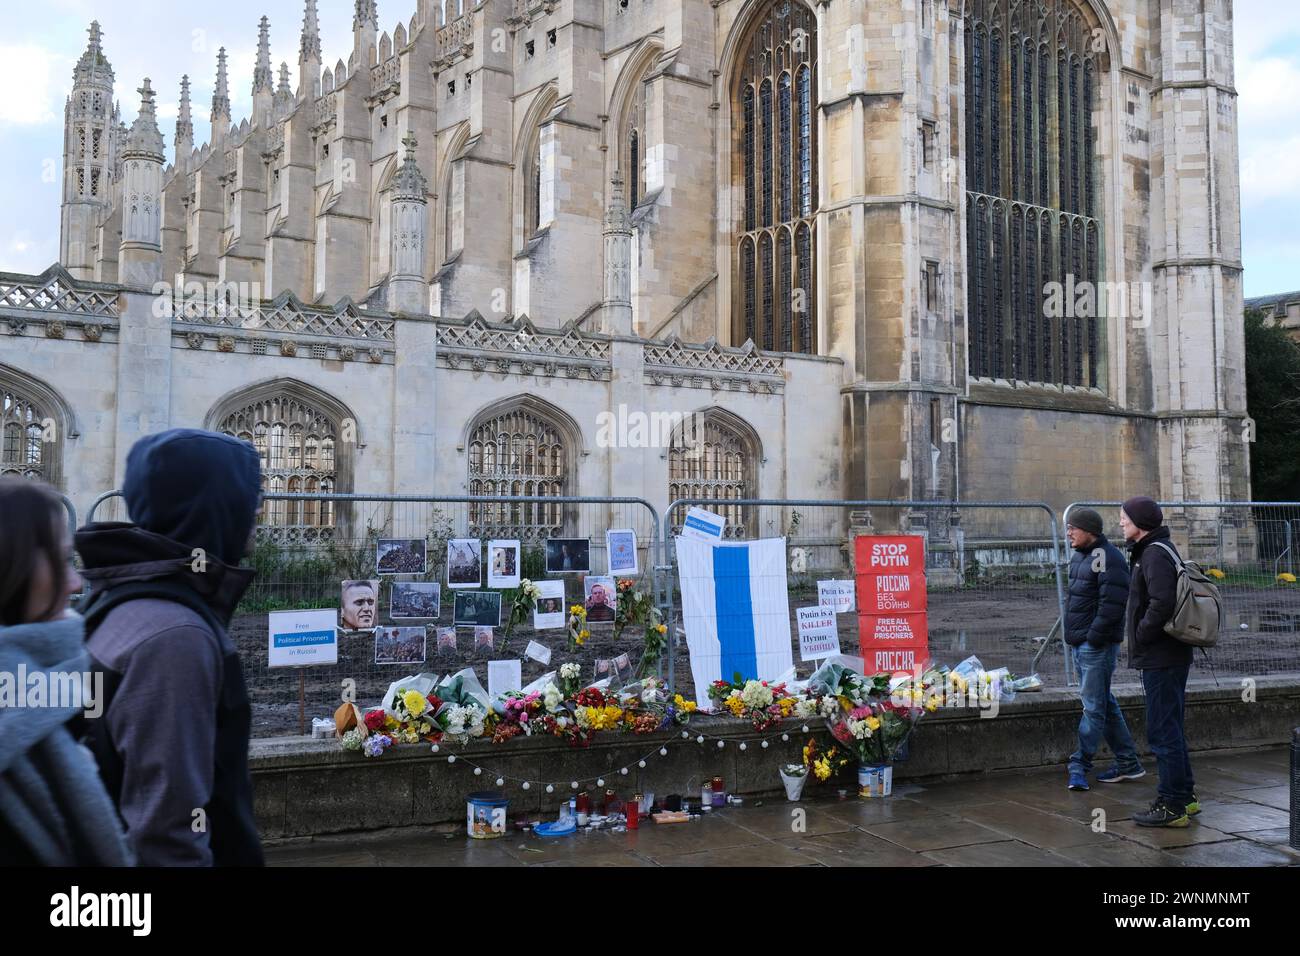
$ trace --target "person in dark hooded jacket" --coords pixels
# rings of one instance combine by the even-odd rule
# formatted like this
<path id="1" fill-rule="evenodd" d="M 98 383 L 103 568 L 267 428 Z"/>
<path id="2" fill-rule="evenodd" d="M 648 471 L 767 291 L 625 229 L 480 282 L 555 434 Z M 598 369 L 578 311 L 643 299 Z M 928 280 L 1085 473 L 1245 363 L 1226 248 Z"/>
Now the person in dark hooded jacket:
<path id="1" fill-rule="evenodd" d="M 260 495 L 260 463 L 253 447 L 226 435 L 190 429 L 176 429 L 142 438 L 130 449 L 122 491 L 133 523 L 97 523 L 80 528 L 75 540 L 91 590 L 81 609 L 87 620 L 88 649 L 96 669 L 103 672 L 107 704 L 102 718 L 87 721 L 89 742 L 97 757 L 102 775 L 127 827 L 127 837 L 140 865 L 262 865 L 263 857 L 253 815 L 248 756 L 251 711 L 239 658 L 225 629 L 254 572 L 238 568 L 254 528 Z"/>
<path id="2" fill-rule="evenodd" d="M 1111 686 L 1124 633 L 1124 614 L 1129 591 L 1129 571 L 1124 555 L 1105 537 L 1102 518 L 1094 509 L 1080 508 L 1071 510 L 1066 532 L 1074 551 L 1069 568 L 1069 592 L 1064 624 L 1064 640 L 1070 646 L 1079 677 L 1083 710 L 1078 731 L 1079 746 L 1069 759 L 1068 786 L 1070 790 L 1087 790 L 1094 757 L 1104 739 L 1116 759 L 1115 765 L 1097 774 L 1098 782 L 1109 783 L 1138 779 L 1146 774 L 1138 759 L 1135 744 Z"/>
<path id="3" fill-rule="evenodd" d="M 1179 558 L 1158 504 L 1147 496 L 1137 496 L 1123 503 L 1120 526 L 1129 545 L 1132 580 L 1127 608 L 1127 628 L 1130 665 L 1141 672 L 1144 691 L 1148 743 L 1157 760 L 1158 782 L 1157 798 L 1149 810 L 1133 816 L 1137 825 L 1153 827 L 1187 827 L 1190 816 L 1200 813 L 1184 728 L 1186 688 L 1193 656 L 1192 647 L 1164 633 L 1164 625 L 1172 618 L 1176 605 Z"/>

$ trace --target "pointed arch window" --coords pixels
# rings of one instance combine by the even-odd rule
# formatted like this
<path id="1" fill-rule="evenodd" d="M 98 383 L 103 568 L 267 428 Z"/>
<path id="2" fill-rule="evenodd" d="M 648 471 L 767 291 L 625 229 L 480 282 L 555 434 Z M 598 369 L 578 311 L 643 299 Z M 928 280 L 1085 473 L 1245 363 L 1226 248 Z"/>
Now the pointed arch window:
<path id="1" fill-rule="evenodd" d="M 1098 71 L 1105 68 L 1092 40 L 1092 29 L 1075 0 L 971 0 L 964 29 L 968 271 L 967 298 L 969 365 L 972 376 L 1097 388 L 1101 333 L 1095 308 L 1092 315 L 1051 315 L 1048 283 L 1061 283 L 1063 293 L 1056 300 L 1064 305 L 1072 285 L 1100 280 L 1102 231 L 1097 218 L 1096 138 L 1092 120 Z"/>
<path id="2" fill-rule="evenodd" d="M 71 411 L 61 397 L 42 382 L 15 369 L 0 366 L 0 475 L 11 475 L 42 481 L 56 488 L 62 488 L 62 450 L 65 437 L 77 437 Z"/>
<path id="3" fill-rule="evenodd" d="M 334 451 L 343 430 L 343 417 L 312 402 L 309 398 L 286 391 L 270 391 L 230 400 L 215 414 L 214 429 L 252 444 L 261 462 L 262 488 L 265 493 L 329 494 L 340 488 L 340 474 Z M 271 501 L 264 502 L 259 517 L 259 534 L 279 542 L 329 540 L 335 536 L 339 513 L 335 501 Z"/>
<path id="4" fill-rule="evenodd" d="M 626 173 L 628 210 L 635 210 L 645 197 L 647 157 L 649 142 L 646 128 L 648 87 L 646 77 L 642 76 L 636 83 L 624 131 L 621 164 Z"/>
<path id="5" fill-rule="evenodd" d="M 572 484 L 571 464 L 574 446 L 568 430 L 538 407 L 525 401 L 503 411 L 495 411 L 475 422 L 468 433 L 468 485 L 470 496 L 523 496 L 560 497 L 568 494 Z M 468 511 L 470 533 L 481 537 L 503 537 L 537 541 L 563 532 L 567 520 L 563 503 L 542 501 L 517 503 L 471 502 Z"/>
<path id="6" fill-rule="evenodd" d="M 756 468 L 760 455 L 757 439 L 748 427 L 728 414 L 715 409 L 689 416 L 676 431 L 669 449 L 669 501 L 688 499 L 708 502 L 708 509 L 726 518 L 725 536 L 735 538 L 753 537 L 756 531 L 752 507 L 728 503 L 757 497 Z M 675 510 L 673 518 L 678 519 L 685 515 L 685 508 Z"/>
<path id="7" fill-rule="evenodd" d="M 817 209 L 816 152 L 816 87 L 817 37 L 815 16 L 798 0 L 773 0 L 753 27 L 738 62 L 733 91 L 735 169 L 743 201 L 736 242 L 732 335 L 737 343 L 751 338 L 762 349 L 815 353 L 815 218 Z"/>

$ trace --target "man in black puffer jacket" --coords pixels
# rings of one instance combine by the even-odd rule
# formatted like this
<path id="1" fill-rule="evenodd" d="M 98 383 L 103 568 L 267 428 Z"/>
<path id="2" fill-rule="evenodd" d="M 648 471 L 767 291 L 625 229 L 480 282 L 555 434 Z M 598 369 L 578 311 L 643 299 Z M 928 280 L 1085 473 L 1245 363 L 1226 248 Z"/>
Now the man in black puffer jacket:
<path id="1" fill-rule="evenodd" d="M 1176 603 L 1179 559 L 1157 502 L 1140 495 L 1126 501 L 1121 512 L 1121 527 L 1130 550 L 1132 581 L 1127 609 L 1127 626 L 1130 665 L 1141 672 L 1145 698 L 1147 739 L 1157 761 L 1158 795 L 1150 810 L 1133 816 L 1138 825 L 1157 827 L 1184 827 L 1199 810 L 1184 730 L 1185 692 L 1193 655 L 1191 646 L 1167 635 L 1162 628 L 1172 618 Z"/>
<path id="2" fill-rule="evenodd" d="M 1078 729 L 1079 748 L 1070 756 L 1068 786 L 1070 790 L 1087 790 L 1093 759 L 1103 738 L 1115 756 L 1116 765 L 1098 774 L 1098 782 L 1115 782 L 1140 778 L 1145 773 L 1137 757 L 1135 745 L 1117 701 L 1110 689 L 1124 633 L 1124 614 L 1129 592 L 1129 574 L 1124 555 L 1104 537 L 1102 517 L 1094 510 L 1085 508 L 1071 510 L 1066 532 L 1074 551 L 1069 570 L 1069 595 L 1064 624 L 1064 639 L 1070 647 L 1079 676 L 1083 712 Z"/>

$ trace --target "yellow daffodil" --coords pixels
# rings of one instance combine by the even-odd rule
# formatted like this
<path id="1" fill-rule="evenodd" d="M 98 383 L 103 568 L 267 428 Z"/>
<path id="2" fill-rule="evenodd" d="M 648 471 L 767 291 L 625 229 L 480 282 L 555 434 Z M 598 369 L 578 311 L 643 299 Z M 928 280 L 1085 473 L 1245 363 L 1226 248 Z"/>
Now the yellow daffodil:
<path id="1" fill-rule="evenodd" d="M 865 719 L 868 727 L 873 733 L 880 729 L 881 723 L 879 717 L 871 716 Z"/>
<path id="2" fill-rule="evenodd" d="M 1206 573 L 1217 580 L 1221 580 L 1226 577 L 1225 573 L 1220 569 L 1216 568 L 1211 568 L 1206 571 Z"/>

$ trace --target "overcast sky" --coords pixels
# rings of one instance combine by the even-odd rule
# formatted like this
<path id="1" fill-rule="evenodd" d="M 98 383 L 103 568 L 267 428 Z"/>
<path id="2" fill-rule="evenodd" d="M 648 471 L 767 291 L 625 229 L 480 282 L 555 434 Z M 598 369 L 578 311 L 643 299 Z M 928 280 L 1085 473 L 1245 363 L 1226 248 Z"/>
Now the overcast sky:
<path id="1" fill-rule="evenodd" d="M 72 70 L 86 44 L 86 29 L 93 18 L 102 22 L 105 50 L 116 75 L 115 92 L 129 126 L 138 108 L 137 86 L 146 75 L 158 93 L 160 126 L 171 153 L 181 74 L 190 74 L 196 142 L 206 141 L 217 48 L 228 48 L 232 110 L 236 121 L 248 115 L 259 18 L 270 17 L 273 68 L 287 61 L 296 86 L 302 0 L 222 0 L 200 3 L 148 0 L 38 0 L 39 16 L 7 16 L 0 52 L 0 271 L 39 272 L 58 258 L 63 101 L 70 90 Z M 1236 0 L 1236 84 L 1238 88 L 1245 288 L 1247 297 L 1300 289 L 1300 22 L 1296 0 Z M 319 0 L 324 59 L 328 66 L 350 53 L 352 4 L 346 0 Z M 400 18 L 410 21 L 416 0 L 379 0 L 381 28 L 391 33 Z"/>

